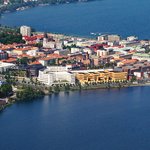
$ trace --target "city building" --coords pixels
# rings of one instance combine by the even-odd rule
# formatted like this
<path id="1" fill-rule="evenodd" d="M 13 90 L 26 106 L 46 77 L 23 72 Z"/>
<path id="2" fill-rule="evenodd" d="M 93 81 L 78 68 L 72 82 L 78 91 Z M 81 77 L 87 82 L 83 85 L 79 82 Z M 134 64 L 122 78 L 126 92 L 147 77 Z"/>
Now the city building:
<path id="1" fill-rule="evenodd" d="M 22 35 L 23 36 L 31 36 L 31 27 L 27 26 L 21 26 L 20 28 L 20 32 Z"/>
<path id="2" fill-rule="evenodd" d="M 93 83 L 97 82 L 95 83 L 111 82 L 126 81 L 127 79 L 127 72 L 121 72 L 107 71 L 108 70 L 101 72 L 91 72 L 87 73 L 81 72 L 76 74 L 76 77 L 78 81 L 82 84 L 89 83 Z"/>
<path id="3" fill-rule="evenodd" d="M 15 64 L 11 63 L 8 63 L 0 62 L 0 72 L 4 72 L 10 69 L 15 67 Z"/>
<path id="4" fill-rule="evenodd" d="M 138 37 L 134 36 L 129 36 L 128 38 L 127 36 L 127 41 L 134 41 L 138 40 Z"/>
<path id="5" fill-rule="evenodd" d="M 0 50 L 0 60 L 7 59 L 8 59 L 8 53 L 4 51 Z"/>
<path id="6" fill-rule="evenodd" d="M 18 48 L 17 48 L 13 50 L 13 54 L 22 55 L 22 54 L 26 54 L 30 56 L 36 56 L 38 51 L 39 51 L 39 48 L 38 47 L 34 47 L 26 46 L 28 47 Z"/>
<path id="7" fill-rule="evenodd" d="M 47 85 L 52 86 L 50 85 L 59 84 L 75 84 L 75 75 L 72 73 L 68 71 L 67 67 L 57 66 L 51 66 L 53 67 L 48 67 L 45 69 L 39 71 L 39 73 L 38 80 L 44 84 Z"/>
<path id="8" fill-rule="evenodd" d="M 122 38 L 118 35 L 108 35 L 108 39 L 106 40 L 113 42 L 119 42 L 121 39 Z"/>
<path id="9" fill-rule="evenodd" d="M 150 61 L 150 54 L 146 53 L 134 53 L 132 57 L 132 59 L 145 60 Z"/>
<path id="10" fill-rule="evenodd" d="M 118 35 L 100 35 L 102 36 L 98 36 L 98 41 L 103 42 L 107 41 L 110 42 L 119 42 L 121 39 L 122 38 Z"/>
<path id="11" fill-rule="evenodd" d="M 56 48 L 56 44 L 54 40 L 49 40 L 48 38 L 44 38 L 43 41 L 43 47 L 46 48 L 53 48 L 51 49 Z"/>

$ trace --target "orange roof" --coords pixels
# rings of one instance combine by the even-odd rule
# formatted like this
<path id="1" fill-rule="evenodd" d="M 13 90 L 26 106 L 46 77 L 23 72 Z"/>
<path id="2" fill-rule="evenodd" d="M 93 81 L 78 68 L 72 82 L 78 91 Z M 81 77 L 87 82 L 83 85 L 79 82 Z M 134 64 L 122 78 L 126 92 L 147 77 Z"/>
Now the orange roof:
<path id="1" fill-rule="evenodd" d="M 47 61 L 54 59 L 55 58 L 43 57 L 45 58 L 41 58 L 40 60 Z"/>
<path id="2" fill-rule="evenodd" d="M 112 58 L 116 61 L 122 61 L 126 59 L 123 58 Z"/>
<path id="3" fill-rule="evenodd" d="M 48 54 L 47 57 L 55 59 L 58 58 L 65 58 L 67 56 L 63 56 L 58 54 L 52 53 L 54 54 Z"/>
<path id="4" fill-rule="evenodd" d="M 35 62 L 30 63 L 30 65 L 35 65 L 42 64 L 38 61 L 33 61 Z"/>
<path id="5" fill-rule="evenodd" d="M 129 64 L 132 63 L 130 64 L 137 62 L 139 60 L 135 59 L 130 59 L 132 60 L 125 60 L 121 62 L 124 64 Z"/>
<path id="6" fill-rule="evenodd" d="M 14 50 L 18 51 L 22 51 L 35 50 L 38 48 L 36 47 L 26 46 L 28 47 L 14 49 Z"/>
<path id="7" fill-rule="evenodd" d="M 44 35 L 43 34 L 39 34 L 34 36 L 38 37 L 36 38 L 39 39 L 44 37 Z"/>
<path id="8" fill-rule="evenodd" d="M 13 63 L 11 62 L 16 62 L 17 60 L 17 58 L 10 58 L 5 60 L 1 60 L 2 62 Z"/>
<path id="9" fill-rule="evenodd" d="M 34 57 L 26 54 L 22 54 L 22 55 L 17 56 L 20 58 L 26 57 L 28 58 L 32 58 Z"/>

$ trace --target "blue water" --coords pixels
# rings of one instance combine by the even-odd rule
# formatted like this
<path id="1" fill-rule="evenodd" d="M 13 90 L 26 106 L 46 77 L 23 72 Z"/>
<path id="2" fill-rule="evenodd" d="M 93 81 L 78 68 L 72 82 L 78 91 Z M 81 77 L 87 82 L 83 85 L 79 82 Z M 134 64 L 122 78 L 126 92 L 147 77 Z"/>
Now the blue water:
<path id="1" fill-rule="evenodd" d="M 119 34 L 124 37 L 131 35 L 135 35 L 139 36 L 139 38 L 143 39 L 150 38 L 150 14 L 149 16 L 150 8 L 150 0 L 101 0 L 87 3 L 80 3 L 68 4 L 52 6 L 38 7 L 31 9 L 26 10 L 13 13 L 6 14 L 1 18 L 0 23 L 6 25 L 15 26 L 28 25 L 33 27 L 40 31 L 47 31 L 57 33 L 63 33 L 71 35 L 90 36 L 90 32 L 110 33 Z"/>
<path id="2" fill-rule="evenodd" d="M 58 95 L 46 96 L 42 99 L 30 102 L 15 104 L 0 113 L 0 150 L 149 150 L 150 148 L 150 95 L 149 96 L 150 87 L 135 87 L 131 88 L 104 90 L 93 90 L 78 92 L 70 92 L 69 94 L 61 93 Z"/>

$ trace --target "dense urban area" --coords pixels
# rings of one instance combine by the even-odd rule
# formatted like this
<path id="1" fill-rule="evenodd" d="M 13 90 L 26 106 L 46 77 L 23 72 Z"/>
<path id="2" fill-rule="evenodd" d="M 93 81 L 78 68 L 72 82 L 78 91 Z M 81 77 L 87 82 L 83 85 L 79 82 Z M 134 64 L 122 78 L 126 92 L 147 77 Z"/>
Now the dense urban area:
<path id="1" fill-rule="evenodd" d="M 132 86 L 149 85 L 150 69 L 150 40 L 140 40 L 135 36 L 131 36 L 123 39 L 118 35 L 99 35 L 96 39 L 92 39 L 68 36 L 59 34 L 36 32 L 27 26 L 22 26 L 19 28 L 13 28 L 0 26 L 0 108 L 1 110 L 7 106 L 8 106 L 16 101 L 29 100 L 40 97 L 46 94 L 58 93 L 61 91 L 69 92 L 71 90 L 83 90 L 103 88 L 118 88 Z"/>

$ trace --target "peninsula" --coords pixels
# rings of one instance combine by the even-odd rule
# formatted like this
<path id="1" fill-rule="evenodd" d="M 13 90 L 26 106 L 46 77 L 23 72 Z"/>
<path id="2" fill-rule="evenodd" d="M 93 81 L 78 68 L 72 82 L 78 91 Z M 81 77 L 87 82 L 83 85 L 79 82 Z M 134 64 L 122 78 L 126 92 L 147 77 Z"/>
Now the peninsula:
<path id="1" fill-rule="evenodd" d="M 58 93 L 61 91 L 69 92 L 71 90 L 83 90 L 105 88 L 117 88 L 133 86 L 149 85 L 150 71 L 150 40 L 140 40 L 135 36 L 131 36 L 123 39 L 118 35 L 101 35 L 94 39 L 85 38 L 69 36 L 58 34 L 36 32 L 32 32 L 31 26 L 22 26 L 18 28 L 3 27 L 2 25 L 0 35 L 0 106 L 1 110 L 15 101 L 26 100 L 30 100 L 47 94 Z"/>

